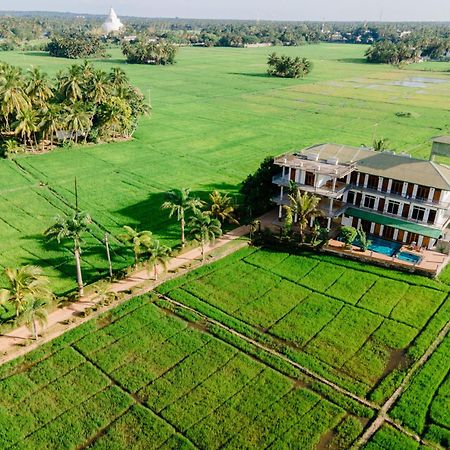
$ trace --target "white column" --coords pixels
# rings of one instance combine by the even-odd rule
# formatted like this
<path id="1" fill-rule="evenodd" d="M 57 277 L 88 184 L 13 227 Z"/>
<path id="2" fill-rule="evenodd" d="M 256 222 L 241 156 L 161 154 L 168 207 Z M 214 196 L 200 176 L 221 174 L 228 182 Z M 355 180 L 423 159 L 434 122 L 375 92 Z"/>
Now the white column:
<path id="1" fill-rule="evenodd" d="M 366 173 L 364 180 L 364 187 L 366 188 L 368 184 L 369 175 L 367 174 Z"/>
<path id="2" fill-rule="evenodd" d="M 408 232 L 406 231 L 405 231 L 403 239 L 403 242 L 406 243 L 407 241 L 408 236 Z"/>
<path id="3" fill-rule="evenodd" d="M 416 184 L 414 184 L 412 195 L 413 200 L 414 199 L 416 198 L 418 189 L 418 185 Z"/>
<path id="4" fill-rule="evenodd" d="M 400 203 L 398 211 L 398 214 L 396 215 L 400 216 L 402 215 L 404 207 L 404 203 Z"/>
<path id="5" fill-rule="evenodd" d="M 410 204 L 410 208 L 408 214 L 408 219 L 411 219 L 412 217 L 413 208 L 414 208 L 412 204 Z"/>
<path id="6" fill-rule="evenodd" d="M 311 217 L 310 220 L 310 227 L 313 227 L 314 223 L 313 217 Z"/>
<path id="7" fill-rule="evenodd" d="M 356 185 L 359 186 L 361 175 L 361 174 L 359 171 L 357 174 Z"/>
<path id="8" fill-rule="evenodd" d="M 408 184 L 407 182 L 403 182 L 402 192 L 401 194 L 402 196 L 406 196 Z"/>
<path id="9" fill-rule="evenodd" d="M 284 188 L 285 187 L 281 186 L 280 193 L 280 201 L 284 200 L 283 199 L 284 192 Z"/>
<path id="10" fill-rule="evenodd" d="M 421 247 L 423 242 L 423 236 L 421 235 L 419 235 L 417 245 L 419 247 Z"/>
<path id="11" fill-rule="evenodd" d="M 329 214 L 331 217 L 333 210 L 334 200 L 332 199 L 330 199 L 329 208 Z"/>
<path id="12" fill-rule="evenodd" d="M 386 198 L 385 197 L 385 202 L 383 210 L 384 213 L 386 213 L 388 208 L 388 203 L 390 201 Z"/>
<path id="13" fill-rule="evenodd" d="M 361 219 L 358 219 L 357 228 L 360 228 L 361 224 Z"/>
<path id="14" fill-rule="evenodd" d="M 391 179 L 389 179 L 387 188 L 387 192 L 390 193 L 392 188 L 392 184 L 393 180 Z"/>
<path id="15" fill-rule="evenodd" d="M 384 178 L 383 177 L 379 177 L 378 188 L 379 191 L 382 191 L 382 187 Z"/>
<path id="16" fill-rule="evenodd" d="M 429 218 L 430 213 L 430 209 L 426 209 L 424 215 L 423 222 L 427 223 Z"/>
<path id="17" fill-rule="evenodd" d="M 361 207 L 364 207 L 365 200 L 366 194 L 363 193 L 362 195 L 361 202 Z"/>
<path id="18" fill-rule="evenodd" d="M 327 227 L 329 229 L 331 229 L 331 218 L 328 218 Z"/>
<path id="19" fill-rule="evenodd" d="M 393 238 L 394 241 L 396 241 L 398 237 L 399 231 L 398 229 L 394 229 Z"/>
<path id="20" fill-rule="evenodd" d="M 433 202 L 433 198 L 435 193 L 435 188 L 430 188 L 429 197 L 428 195 L 428 200 L 429 202 Z"/>
<path id="21" fill-rule="evenodd" d="M 381 225 L 380 228 L 379 236 L 382 236 L 383 234 L 384 229 L 384 225 Z"/>
<path id="22" fill-rule="evenodd" d="M 351 176 L 351 174 L 348 174 L 346 177 L 346 184 L 350 184 Z"/>
<path id="23" fill-rule="evenodd" d="M 379 206 L 380 199 L 381 198 L 377 196 L 375 200 L 374 209 L 375 210 L 377 211 Z"/>
<path id="24" fill-rule="evenodd" d="M 288 170 L 288 178 L 290 181 L 291 177 L 291 167 L 289 167 Z"/>
<path id="25" fill-rule="evenodd" d="M 370 228 L 370 233 L 373 234 L 375 229 L 375 224 L 376 223 L 372 222 Z"/>
<path id="26" fill-rule="evenodd" d="M 278 217 L 280 221 L 282 218 L 283 209 L 282 205 L 279 205 L 279 212 Z"/>
<path id="27" fill-rule="evenodd" d="M 285 176 L 285 171 L 286 167 L 284 165 L 282 168 L 282 178 L 286 177 Z"/>
<path id="28" fill-rule="evenodd" d="M 306 172 L 305 170 L 301 170 L 299 176 L 299 183 L 301 184 L 305 184 Z"/>

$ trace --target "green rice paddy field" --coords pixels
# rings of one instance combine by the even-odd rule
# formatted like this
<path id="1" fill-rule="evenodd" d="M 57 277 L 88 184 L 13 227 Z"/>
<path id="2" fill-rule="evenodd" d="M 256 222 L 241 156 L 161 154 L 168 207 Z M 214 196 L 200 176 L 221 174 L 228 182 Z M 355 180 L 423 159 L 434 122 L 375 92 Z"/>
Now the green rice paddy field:
<path id="1" fill-rule="evenodd" d="M 257 167 L 264 157 L 326 141 L 352 145 L 371 144 L 374 136 L 387 138 L 394 149 L 425 158 L 429 153 L 431 137 L 450 132 L 450 113 L 447 105 L 450 92 L 450 75 L 447 64 L 415 65 L 404 70 L 386 66 L 365 64 L 363 57 L 366 46 L 324 44 L 278 50 L 287 53 L 311 58 L 315 65 L 312 73 L 306 80 L 282 80 L 265 76 L 267 49 L 207 49 L 181 48 L 176 66 L 170 67 L 127 66 L 118 50 L 114 50 L 111 59 L 94 61 L 100 67 L 121 66 L 151 100 L 153 111 L 151 117 L 143 119 L 133 142 L 66 149 L 39 156 L 19 157 L 14 161 L 0 161 L 0 266 L 5 267 L 32 263 L 41 265 L 52 279 L 55 290 L 60 293 L 73 289 L 73 264 L 71 251 L 43 244 L 42 235 L 56 214 L 74 208 L 73 179 L 78 179 L 82 208 L 90 212 L 97 223 L 87 240 L 83 260 L 86 281 L 92 281 L 105 273 L 106 265 L 101 239 L 105 230 L 116 236 L 125 224 L 151 230 L 169 245 L 178 242 L 178 226 L 159 210 L 166 190 L 189 185 L 201 196 L 214 188 L 235 193 L 241 180 Z M 25 68 L 38 64 L 51 74 L 73 62 L 49 57 L 42 53 L 1 52 L 0 59 Z M 114 264 L 117 269 L 128 265 L 132 259 L 113 238 Z M 412 117 L 398 117 L 398 112 L 410 112 Z"/>
<path id="2" fill-rule="evenodd" d="M 83 449 L 161 448 L 240 449 L 266 448 L 277 449 L 347 449 L 355 442 L 374 415 L 377 406 L 366 406 L 318 380 L 304 374 L 289 361 L 296 362 L 375 405 L 381 405 L 400 383 L 407 369 L 422 355 L 448 319 L 450 307 L 449 291 L 442 284 L 424 278 L 314 254 L 292 254 L 247 248 L 161 286 L 158 293 L 133 299 L 0 368 L 0 448 L 17 449 Z M 411 382 L 390 413 L 403 426 L 426 439 L 429 445 L 448 447 L 450 436 L 449 385 L 450 341 L 447 337 Z M 419 443 L 386 423 L 365 445 L 365 449 L 419 449 Z M 244 339 L 243 335 L 279 353 L 274 355 Z M 172 299 L 192 309 L 188 310 L 167 300 Z"/>

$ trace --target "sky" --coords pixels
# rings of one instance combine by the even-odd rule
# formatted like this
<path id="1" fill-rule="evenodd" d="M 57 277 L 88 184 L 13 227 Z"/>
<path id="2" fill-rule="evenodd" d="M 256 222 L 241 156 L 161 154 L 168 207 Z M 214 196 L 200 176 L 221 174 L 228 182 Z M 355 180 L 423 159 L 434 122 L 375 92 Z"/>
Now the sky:
<path id="1" fill-rule="evenodd" d="M 6 9 L 6 5 L 11 9 L 25 11 L 55 11 L 83 13 L 106 14 L 110 6 L 114 7 L 119 16 L 168 17 L 196 18 L 281 20 L 354 21 L 450 21 L 450 0 L 311 0 L 177 0 L 72 0 L 71 2 L 58 0 L 15 0 L 11 2 L 0 2 L 0 9 Z"/>

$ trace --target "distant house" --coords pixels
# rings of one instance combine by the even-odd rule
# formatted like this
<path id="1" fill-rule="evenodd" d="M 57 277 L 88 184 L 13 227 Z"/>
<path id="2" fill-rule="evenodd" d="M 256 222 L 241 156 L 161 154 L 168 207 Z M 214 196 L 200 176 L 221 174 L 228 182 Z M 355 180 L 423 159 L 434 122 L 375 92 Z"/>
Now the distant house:
<path id="1" fill-rule="evenodd" d="M 430 160 L 422 160 L 413 158 L 409 155 L 390 152 L 377 152 L 371 149 L 345 146 L 334 144 L 321 144 L 293 153 L 283 155 L 275 159 L 275 164 L 281 167 L 281 173 L 272 180 L 280 189 L 280 193 L 274 200 L 279 207 L 279 219 L 283 220 L 283 206 L 289 203 L 287 192 L 290 182 L 294 182 L 302 192 L 311 193 L 321 198 L 319 207 L 323 212 L 327 227 L 334 225 L 361 227 L 369 234 L 393 241 L 431 248 L 435 246 L 437 241 L 443 238 L 450 223 L 450 168 Z M 435 140 L 433 148 L 436 155 L 450 154 L 450 137 L 442 137 Z"/>

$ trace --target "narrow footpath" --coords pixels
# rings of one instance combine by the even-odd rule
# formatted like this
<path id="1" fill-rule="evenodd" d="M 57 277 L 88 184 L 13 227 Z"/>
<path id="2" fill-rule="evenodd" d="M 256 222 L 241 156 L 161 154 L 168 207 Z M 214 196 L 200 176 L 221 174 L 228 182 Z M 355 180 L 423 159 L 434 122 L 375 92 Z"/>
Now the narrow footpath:
<path id="1" fill-rule="evenodd" d="M 44 336 L 37 341 L 29 344 L 32 334 L 26 326 L 22 326 L 0 336 L 0 365 L 17 357 L 26 354 L 41 345 L 61 335 L 71 329 L 79 325 L 84 321 L 80 320 L 74 321 L 75 317 L 79 319 L 87 308 L 91 308 L 103 300 L 102 296 L 95 292 L 67 305 L 49 313 L 47 327 L 39 332 Z M 107 291 L 118 294 L 141 288 L 138 293 L 127 296 L 123 300 L 152 291 L 158 285 L 174 277 L 172 272 L 178 272 L 182 275 L 181 269 L 187 267 L 187 271 L 197 268 L 201 263 L 201 249 L 197 247 L 180 254 L 171 259 L 168 263 L 166 272 L 161 266 L 157 266 L 158 280 L 154 280 L 154 272 L 146 269 L 139 270 L 123 280 L 111 283 Z M 248 234 L 249 230 L 248 226 L 242 226 L 225 234 L 213 243 L 205 247 L 205 254 L 208 255 L 217 250 Z M 232 246 L 232 250 L 219 255 L 217 259 L 225 256 L 232 251 L 236 251 L 239 247 L 247 245 L 248 240 L 243 241 Z M 113 302 L 110 306 L 101 310 L 102 313 L 117 306 L 118 302 Z M 86 320 L 93 318 L 89 316 Z"/>

